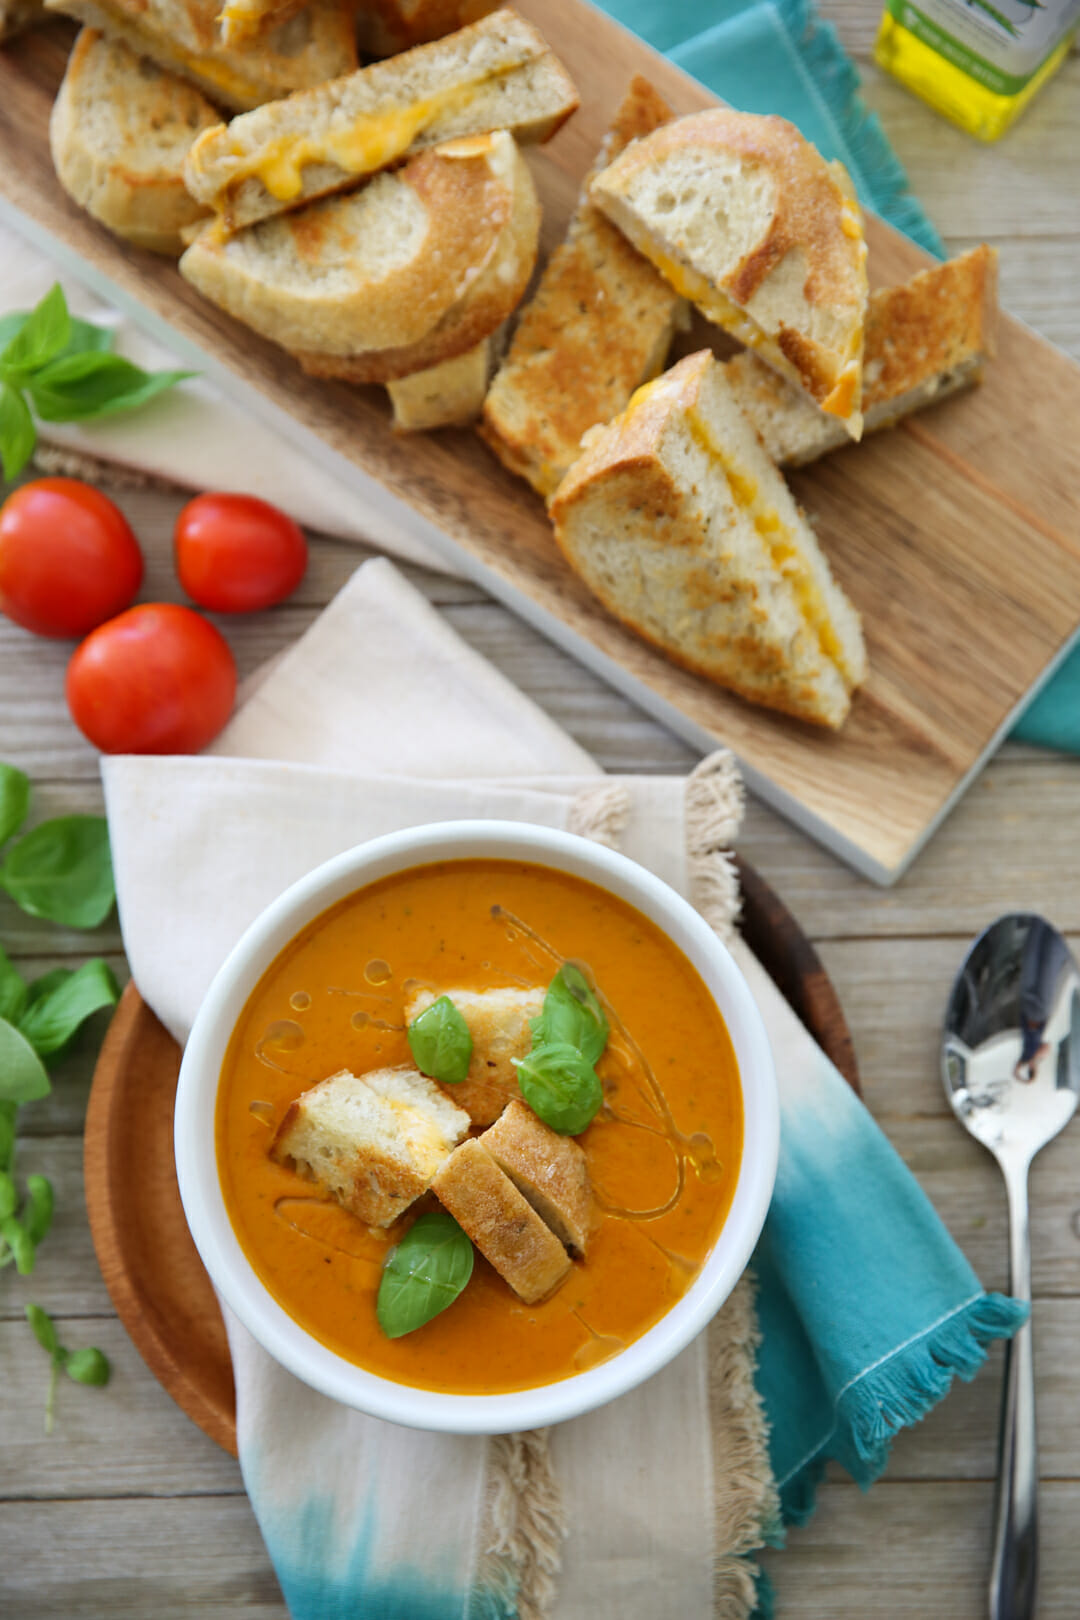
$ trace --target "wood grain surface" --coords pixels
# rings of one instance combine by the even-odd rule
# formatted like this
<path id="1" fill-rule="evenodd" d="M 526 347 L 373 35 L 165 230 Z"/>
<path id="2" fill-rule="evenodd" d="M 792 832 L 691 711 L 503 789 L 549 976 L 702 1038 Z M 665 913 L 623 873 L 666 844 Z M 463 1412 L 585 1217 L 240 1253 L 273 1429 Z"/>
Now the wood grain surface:
<path id="1" fill-rule="evenodd" d="M 171 265 L 116 241 L 66 199 L 53 176 L 46 135 L 48 114 L 71 32 L 59 22 L 0 53 L 0 196 L 111 287 L 117 297 L 148 313 L 234 394 L 274 418 L 341 472 L 378 511 L 386 508 L 386 493 L 407 504 L 419 532 L 449 538 L 471 576 L 702 748 L 723 740 L 737 751 L 758 791 L 879 882 L 895 880 L 982 762 L 1020 702 L 1068 642 L 1080 621 L 1080 545 L 1073 520 L 1080 496 L 1080 453 L 1071 423 L 1080 415 L 1080 369 L 1013 320 L 1003 323 L 999 357 L 982 388 L 856 448 L 849 448 L 793 479 L 844 585 L 865 617 L 872 676 L 837 738 L 755 708 L 674 667 L 606 616 L 560 559 L 538 498 L 499 466 L 472 433 L 461 431 L 403 439 L 390 436 L 382 394 L 304 378 L 290 359 L 199 298 Z M 581 0 L 526 0 L 521 8 L 544 30 L 582 89 L 583 107 L 547 148 L 529 154 L 544 204 L 546 243 L 559 239 L 585 169 L 632 72 L 645 70 L 679 112 L 709 103 L 709 94 Z M 869 220 L 871 279 L 884 283 L 904 279 L 926 258 L 881 221 Z"/>
<path id="2" fill-rule="evenodd" d="M 173 1111 L 182 1052 L 129 981 L 110 1026 L 95 1072 L 85 1119 L 84 1172 L 86 1208 L 96 1256 L 113 1306 L 150 1370 L 186 1414 L 231 1455 L 236 1455 L 235 1396 L 228 1346 L 216 1296 L 189 1233 L 179 1195 L 172 1146 Z M 857 1092 L 859 1084 L 851 1036 L 839 1000 L 814 949 L 786 907 L 747 862 L 739 860 L 745 938 L 817 1040 Z"/>

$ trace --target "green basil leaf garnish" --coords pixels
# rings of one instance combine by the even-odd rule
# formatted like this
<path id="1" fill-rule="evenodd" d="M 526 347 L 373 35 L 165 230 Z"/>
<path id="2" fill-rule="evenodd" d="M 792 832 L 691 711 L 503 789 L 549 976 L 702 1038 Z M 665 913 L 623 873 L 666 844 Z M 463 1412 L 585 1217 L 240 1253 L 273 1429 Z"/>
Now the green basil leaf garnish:
<path id="1" fill-rule="evenodd" d="M 550 983 L 540 1017 L 531 1023 L 534 1046 L 567 1044 L 578 1049 L 589 1064 L 595 1064 L 603 1052 L 608 1039 L 609 1024 L 596 992 L 580 968 L 566 961 Z"/>
<path id="2" fill-rule="evenodd" d="M 519 1087 L 526 1102 L 542 1121 L 561 1134 L 576 1135 L 584 1131 L 599 1109 L 603 1100 L 602 1085 L 594 1068 L 577 1048 L 567 1043 L 536 1046 L 525 1059 L 515 1061 Z"/>
<path id="3" fill-rule="evenodd" d="M 36 1246 L 42 1242 L 51 1228 L 54 1210 L 54 1195 L 51 1182 L 44 1176 L 33 1174 L 27 1177 L 27 1203 L 23 1213 L 23 1223 L 30 1241 Z"/>
<path id="4" fill-rule="evenodd" d="M 0 762 L 0 844 L 4 843 L 18 830 L 25 818 L 29 807 L 30 793 L 29 779 L 24 772 L 9 764 Z"/>
<path id="5" fill-rule="evenodd" d="M 375 1306 L 380 1327 L 387 1336 L 394 1339 L 420 1328 L 451 1305 L 465 1288 L 472 1274 L 474 1259 L 473 1246 L 464 1231 L 448 1213 L 434 1212 L 420 1216 L 386 1260 Z"/>
<path id="6" fill-rule="evenodd" d="M 71 324 L 65 298 L 60 284 L 56 283 L 33 310 L 22 319 L 18 328 L 0 353 L 0 369 L 7 377 L 16 377 L 37 370 L 62 352 L 69 341 Z"/>
<path id="7" fill-rule="evenodd" d="M 114 1006 L 120 996 L 116 980 L 109 966 L 100 959 L 92 959 L 43 994 L 36 995 L 19 1022 L 19 1029 L 41 1057 L 49 1057 L 61 1050 L 85 1020 L 100 1009 Z"/>
<path id="8" fill-rule="evenodd" d="M 71 1379 L 80 1384 L 101 1387 L 108 1383 L 111 1370 L 110 1365 L 103 1352 L 94 1347 L 86 1347 L 66 1354 L 63 1362 L 64 1370 Z"/>
<path id="9" fill-rule="evenodd" d="M 15 1214 L 18 1202 L 17 1192 L 14 1180 L 8 1171 L 4 1170 L 0 1173 L 0 1221 L 5 1220 Z"/>
<path id="10" fill-rule="evenodd" d="M 59 1351 L 58 1339 L 54 1323 L 47 1313 L 38 1305 L 28 1302 L 25 1307 L 25 1314 L 39 1345 L 54 1357 Z"/>
<path id="11" fill-rule="evenodd" d="M 18 1275 L 28 1275 L 33 1272 L 35 1263 L 35 1248 L 31 1239 L 18 1220 L 13 1217 L 0 1220 L 0 1235 L 8 1246 L 14 1259 Z"/>
<path id="12" fill-rule="evenodd" d="M 35 411 L 40 420 L 53 422 L 85 420 L 137 408 L 194 372 L 177 370 L 148 373 L 133 363 L 115 354 L 90 351 L 62 356 L 33 375 L 26 384 Z"/>
<path id="13" fill-rule="evenodd" d="M 16 1136 L 16 1122 L 17 1104 L 12 1101 L 0 1099 L 0 1170 L 9 1171 L 13 1161 Z"/>
<path id="14" fill-rule="evenodd" d="M 29 461 L 36 444 L 36 432 L 29 409 L 16 387 L 7 379 L 0 379 L 0 462 L 5 480 L 10 481 L 16 478 Z"/>
<path id="15" fill-rule="evenodd" d="M 110 912 L 116 897 L 105 818 L 96 816 L 74 815 L 46 821 L 19 840 L 9 850 L 0 870 L 0 884 L 24 911 L 74 928 L 92 928 L 101 923 Z"/>
<path id="16" fill-rule="evenodd" d="M 442 995 L 416 1017 L 408 1027 L 407 1037 L 414 1060 L 422 1073 L 444 1083 L 455 1084 L 463 1082 L 467 1077 L 473 1046 L 472 1038 L 465 1019 L 448 996 Z"/>
<path id="17" fill-rule="evenodd" d="M 0 945 L 0 1017 L 9 1023 L 17 1026 L 29 1000 L 29 988 Z"/>
<path id="18" fill-rule="evenodd" d="M 5 1020 L 0 1019 L 0 1098 L 17 1103 L 22 1103 L 46 1097 L 51 1090 L 51 1083 L 40 1058 L 23 1035 Z"/>

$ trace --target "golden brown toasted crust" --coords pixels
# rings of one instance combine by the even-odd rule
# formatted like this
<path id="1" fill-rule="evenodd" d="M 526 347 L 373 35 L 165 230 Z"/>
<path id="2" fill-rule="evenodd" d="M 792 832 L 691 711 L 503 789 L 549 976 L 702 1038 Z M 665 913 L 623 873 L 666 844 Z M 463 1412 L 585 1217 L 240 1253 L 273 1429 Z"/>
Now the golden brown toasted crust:
<path id="1" fill-rule="evenodd" d="M 563 1246 L 476 1138 L 458 1146 L 432 1181 L 432 1190 L 480 1251 L 522 1300 L 533 1304 L 549 1296 L 565 1279 L 572 1265 Z"/>
<path id="2" fill-rule="evenodd" d="M 871 295 L 864 362 L 864 408 L 867 412 L 922 385 L 928 377 L 948 371 L 974 354 L 994 355 L 996 343 L 998 261 L 995 249 L 982 245 L 966 254 L 920 272 L 903 285 L 879 290 Z"/>
<path id="3" fill-rule="evenodd" d="M 413 46 L 442 38 L 460 28 L 475 22 L 498 7 L 502 0 L 359 0 L 356 10 L 357 36 L 364 54 L 379 57 L 393 56 Z"/>
<path id="4" fill-rule="evenodd" d="M 583 194 L 566 239 L 553 253 L 532 299 L 521 313 L 508 353 L 489 391 L 479 432 L 502 462 L 546 497 L 552 494 L 577 452 L 584 432 L 622 411 L 636 387 L 663 368 L 673 331 L 687 306 L 651 265 Z M 636 75 L 616 115 L 591 172 L 604 168 L 630 141 L 655 129 L 673 115 L 649 81 Z"/>
<path id="5" fill-rule="evenodd" d="M 580 1145 L 571 1137 L 557 1133 L 542 1122 L 522 1100 L 511 1101 L 495 1124 L 480 1136 L 479 1141 L 575 1259 L 585 1255 L 592 1210 L 592 1196 L 586 1156 Z"/>

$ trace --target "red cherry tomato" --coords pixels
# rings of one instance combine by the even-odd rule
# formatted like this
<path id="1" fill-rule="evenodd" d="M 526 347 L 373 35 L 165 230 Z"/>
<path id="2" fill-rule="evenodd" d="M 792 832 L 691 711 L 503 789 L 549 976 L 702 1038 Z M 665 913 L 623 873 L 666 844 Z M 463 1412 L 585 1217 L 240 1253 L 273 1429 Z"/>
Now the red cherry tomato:
<path id="1" fill-rule="evenodd" d="M 134 607 L 93 631 L 71 656 L 66 678 L 66 693 L 70 714 L 83 734 L 104 753 L 166 754 L 198 752 L 218 734 L 231 714 L 236 688 L 236 668 L 230 649 L 218 630 L 190 608 L 172 604 L 151 604 Z"/>
<path id="2" fill-rule="evenodd" d="M 100 491 L 78 480 L 58 477 L 37 480 L 20 487 L 0 506 L 0 611 L 19 624 L 40 635 L 61 638 L 81 636 L 129 606 L 143 579 L 143 557 L 131 529 L 118 507 Z"/>
<path id="3" fill-rule="evenodd" d="M 280 602 L 295 589 L 303 577 L 307 562 L 307 547 L 301 528 L 282 511 L 259 499 L 240 494 L 205 494 L 188 503 L 178 515 L 173 538 L 177 573 L 184 590 L 201 606 L 216 612 L 237 613 L 260 610 Z"/>

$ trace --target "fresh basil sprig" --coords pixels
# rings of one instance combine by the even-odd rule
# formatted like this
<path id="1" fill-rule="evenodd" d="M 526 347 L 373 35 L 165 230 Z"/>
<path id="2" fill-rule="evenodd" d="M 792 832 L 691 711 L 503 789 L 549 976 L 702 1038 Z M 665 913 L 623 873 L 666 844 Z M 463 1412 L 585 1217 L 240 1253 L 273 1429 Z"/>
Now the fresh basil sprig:
<path id="1" fill-rule="evenodd" d="M 595 1064 L 603 1053 L 609 1035 L 609 1024 L 596 992 L 580 968 L 571 962 L 565 962 L 549 985 L 541 1015 L 531 1025 L 534 1046 L 568 1044 L 577 1048 L 590 1065 Z"/>
<path id="2" fill-rule="evenodd" d="M 473 1046 L 472 1036 L 463 1016 L 448 996 L 442 995 L 416 1017 L 408 1027 L 407 1037 L 414 1060 L 422 1073 L 444 1083 L 455 1084 L 463 1082 L 467 1077 Z"/>
<path id="3" fill-rule="evenodd" d="M 594 1067 L 578 1048 L 568 1043 L 536 1045 L 527 1058 L 515 1061 L 519 1087 L 530 1108 L 552 1129 L 562 1134 L 577 1135 L 584 1131 L 591 1122 L 603 1102 L 602 1086 Z"/>
<path id="4" fill-rule="evenodd" d="M 113 332 L 70 316 L 62 289 L 57 282 L 32 311 L 12 313 L 0 318 L 0 457 L 4 479 L 11 480 L 25 467 L 37 443 L 32 411 L 40 420 L 52 422 L 80 421 L 135 409 L 194 372 L 175 370 L 147 373 L 131 362 L 110 352 Z"/>
<path id="5" fill-rule="evenodd" d="M 391 1250 L 384 1266 L 375 1309 L 381 1329 L 389 1338 L 397 1338 L 418 1329 L 450 1306 L 465 1288 L 473 1272 L 474 1252 L 469 1238 L 455 1220 L 443 1211 L 420 1215 L 401 1242 Z"/>
<path id="6" fill-rule="evenodd" d="M 25 1314 L 37 1341 L 50 1357 L 51 1364 L 50 1379 L 45 1411 L 45 1433 L 52 1433 L 57 1385 L 60 1372 L 64 1372 L 76 1383 L 97 1387 L 107 1384 L 111 1371 L 110 1365 L 103 1352 L 91 1346 L 70 1352 L 60 1344 L 54 1322 L 40 1306 L 29 1302 L 25 1307 Z"/>
<path id="7" fill-rule="evenodd" d="M 26 913 L 75 928 L 90 929 L 104 921 L 114 905 L 115 887 L 105 818 L 91 815 L 74 815 L 47 820 L 18 840 L 7 851 L 0 867 L 0 885 Z"/>

